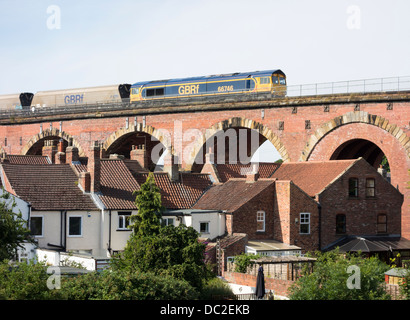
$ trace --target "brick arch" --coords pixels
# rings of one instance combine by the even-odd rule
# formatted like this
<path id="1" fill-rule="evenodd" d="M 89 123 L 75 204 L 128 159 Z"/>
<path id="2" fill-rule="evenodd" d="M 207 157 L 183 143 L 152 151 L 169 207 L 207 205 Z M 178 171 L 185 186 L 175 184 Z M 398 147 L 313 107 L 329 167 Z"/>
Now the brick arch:
<path id="1" fill-rule="evenodd" d="M 150 135 L 159 140 L 160 144 L 161 142 L 165 148 L 172 148 L 171 138 L 163 132 L 149 125 L 143 126 L 143 123 L 139 123 L 135 126 L 131 125 L 127 128 L 121 128 L 110 135 L 105 141 L 102 146 L 105 150 L 109 150 L 112 145 L 117 141 L 127 135 L 137 132 L 141 132 L 146 133 Z"/>
<path id="2" fill-rule="evenodd" d="M 311 135 L 304 148 L 298 161 L 307 161 L 315 148 L 322 139 L 331 132 L 340 127 L 348 124 L 357 123 L 361 123 L 371 125 L 380 128 L 393 136 L 400 144 L 404 149 L 408 158 L 410 158 L 410 137 L 398 126 L 390 122 L 381 116 L 373 115 L 363 111 L 356 111 L 354 112 L 350 112 L 344 115 L 339 116 L 325 123 L 320 127 L 316 131 L 313 135 Z"/>
<path id="3" fill-rule="evenodd" d="M 268 127 L 256 121 L 250 119 L 239 117 L 233 117 L 228 119 L 221 121 L 213 125 L 205 131 L 201 138 L 197 139 L 195 143 L 192 147 L 190 154 L 190 158 L 188 163 L 192 166 L 197 156 L 201 151 L 203 147 L 207 140 L 217 133 L 223 130 L 226 130 L 230 128 L 246 128 L 254 130 L 263 136 L 272 143 L 281 156 L 284 162 L 286 161 L 290 161 L 289 155 L 284 145 L 278 136 Z"/>
<path id="4" fill-rule="evenodd" d="M 85 156 L 85 154 L 81 146 L 75 138 L 69 134 L 65 132 L 59 132 L 61 131 L 55 128 L 51 128 L 53 129 L 46 129 L 44 130 L 40 133 L 31 138 L 23 148 L 22 147 L 21 153 L 22 155 L 26 155 L 31 148 L 39 141 L 49 137 L 59 137 L 67 141 L 71 141 L 73 146 L 77 147 L 80 156 Z"/>

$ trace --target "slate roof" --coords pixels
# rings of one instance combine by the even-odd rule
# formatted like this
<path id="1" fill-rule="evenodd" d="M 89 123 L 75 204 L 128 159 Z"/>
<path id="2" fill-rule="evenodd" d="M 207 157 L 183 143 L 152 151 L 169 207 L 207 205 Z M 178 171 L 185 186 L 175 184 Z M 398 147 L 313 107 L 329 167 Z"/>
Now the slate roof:
<path id="1" fill-rule="evenodd" d="M 246 171 L 249 171 L 251 168 L 251 164 L 244 164 L 238 163 L 236 164 L 215 164 L 219 177 L 222 183 L 227 181 L 231 178 L 244 178 L 246 175 Z M 260 162 L 262 163 L 258 163 L 258 172 L 260 178 L 267 178 L 271 177 L 274 172 L 279 168 L 280 164 L 272 163 Z"/>
<path id="2" fill-rule="evenodd" d="M 240 178 L 238 179 L 231 179 L 223 184 L 214 186 L 207 191 L 198 201 L 193 207 L 195 209 L 222 210 L 230 213 L 235 211 L 268 187 L 275 183 L 275 179 L 263 179 L 261 178 L 254 182 L 247 182 L 246 179 Z"/>
<path id="3" fill-rule="evenodd" d="M 279 180 L 290 180 L 310 196 L 313 197 L 319 193 L 352 165 L 359 160 L 335 160 L 320 162 L 313 161 L 301 162 L 292 162 L 282 163 L 278 169 L 272 174 L 272 178 L 275 178 Z"/>
<path id="4" fill-rule="evenodd" d="M 6 176 L 16 195 L 25 201 L 31 203 L 33 210 L 53 211 L 54 210 L 99 210 L 96 206 L 89 195 L 84 194 L 78 187 L 78 179 L 75 173 L 70 166 L 66 164 L 50 165 L 37 165 L 26 164 L 22 165 L 18 164 L 3 163 L 2 167 Z"/>

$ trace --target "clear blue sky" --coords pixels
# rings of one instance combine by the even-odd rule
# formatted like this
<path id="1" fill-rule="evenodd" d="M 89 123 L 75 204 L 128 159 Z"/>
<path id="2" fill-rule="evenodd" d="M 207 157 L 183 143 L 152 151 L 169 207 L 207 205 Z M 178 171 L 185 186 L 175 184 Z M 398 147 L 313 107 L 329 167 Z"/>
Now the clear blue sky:
<path id="1" fill-rule="evenodd" d="M 0 94 L 92 86 L 120 83 L 133 83 L 137 81 L 280 68 L 287 74 L 289 84 L 297 84 L 406 75 L 410 75 L 410 18 L 410 1 L 347 0 L 322 1 L 230 0 L 120 0 L 116 1 L 92 0 L 83 1 L 73 0 L 0 0 Z M 46 10 L 54 4 L 60 8 L 60 29 L 49 29 L 46 22 L 53 15 Z"/>
<path id="2" fill-rule="evenodd" d="M 286 73 L 289 85 L 346 80 L 410 75 L 410 18 L 410 0 L 381 1 L 377 0 L 319 0 L 315 1 L 297 0 L 149 0 L 86 1 L 72 0 L 0 0 L 0 94 L 83 87 L 201 75 L 280 68 Z M 57 16 L 55 11 L 46 11 L 56 5 L 60 13 L 58 21 L 52 19 Z"/>

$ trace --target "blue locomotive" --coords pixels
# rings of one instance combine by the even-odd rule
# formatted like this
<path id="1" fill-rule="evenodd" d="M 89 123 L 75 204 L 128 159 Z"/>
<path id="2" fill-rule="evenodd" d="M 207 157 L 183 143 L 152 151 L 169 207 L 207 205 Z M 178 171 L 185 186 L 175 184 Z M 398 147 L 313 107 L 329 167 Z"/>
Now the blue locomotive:
<path id="1" fill-rule="evenodd" d="M 164 99 L 187 97 L 194 97 L 216 95 L 222 95 L 243 93 L 264 92 L 270 92 L 277 96 L 286 96 L 286 76 L 280 69 L 272 70 L 243 73 L 236 73 L 198 77 L 164 80 L 140 82 L 136 83 L 131 86 L 130 97 L 130 103 L 143 100 Z"/>

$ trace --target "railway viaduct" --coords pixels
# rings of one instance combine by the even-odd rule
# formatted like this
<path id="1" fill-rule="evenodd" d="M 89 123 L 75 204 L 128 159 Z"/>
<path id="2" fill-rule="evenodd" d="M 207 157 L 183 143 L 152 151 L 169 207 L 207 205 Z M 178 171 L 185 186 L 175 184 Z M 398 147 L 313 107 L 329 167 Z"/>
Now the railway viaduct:
<path id="1" fill-rule="evenodd" d="M 128 157 L 133 145 L 144 145 L 149 154 L 153 154 L 159 144 L 169 149 L 176 155 L 182 170 L 199 171 L 207 149 L 207 141 L 217 140 L 213 150 L 224 143 L 225 157 L 236 146 L 235 152 L 239 157 L 240 139 L 246 136 L 247 156 L 251 155 L 260 144 L 268 139 L 278 151 L 284 161 L 319 161 L 362 157 L 375 167 L 379 167 L 383 157 L 387 158 L 391 172 L 391 182 L 404 196 L 402 211 L 402 236 L 410 240 L 410 190 L 408 186 L 410 165 L 410 91 L 392 92 L 341 94 L 275 98 L 267 95 L 176 101 L 168 100 L 143 102 L 132 105 L 90 106 L 68 109 L 47 109 L 0 115 L 0 147 L 6 154 L 40 154 L 46 141 L 63 141 L 65 146 L 72 145 L 77 147 L 81 156 L 87 156 L 91 144 L 98 140 L 106 157 L 114 152 Z M 213 139 L 222 133 L 226 135 L 221 140 Z M 252 140 L 256 135 L 257 141 L 256 147 Z M 218 159 L 224 158 L 217 153 Z"/>

